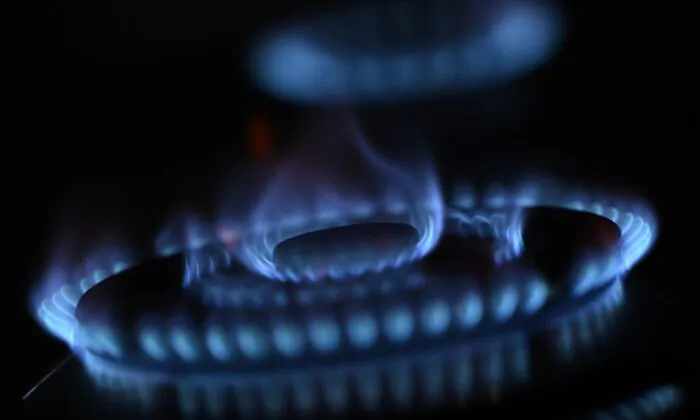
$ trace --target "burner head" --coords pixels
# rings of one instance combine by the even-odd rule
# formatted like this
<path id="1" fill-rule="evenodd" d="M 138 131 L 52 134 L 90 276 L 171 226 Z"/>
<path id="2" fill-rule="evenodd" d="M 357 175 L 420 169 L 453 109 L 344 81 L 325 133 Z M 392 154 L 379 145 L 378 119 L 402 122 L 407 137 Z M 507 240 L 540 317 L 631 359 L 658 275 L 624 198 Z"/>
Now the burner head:
<path id="1" fill-rule="evenodd" d="M 342 280 L 408 264 L 421 258 L 431 250 L 437 242 L 442 231 L 443 215 L 440 206 L 416 204 L 412 207 L 404 205 L 392 212 L 382 213 L 363 206 L 351 207 L 349 212 L 334 213 L 335 219 L 316 215 L 304 220 L 293 220 L 282 225 L 256 230 L 244 236 L 239 247 L 234 252 L 237 260 L 252 272 L 270 280 L 288 282 L 315 282 L 331 280 Z"/>
<path id="2" fill-rule="evenodd" d="M 285 240 L 274 248 L 273 260 L 276 265 L 286 267 L 294 271 L 302 272 L 307 270 L 311 271 L 309 277 L 326 277 L 328 273 L 339 268 L 353 273 L 353 264 L 357 267 L 358 274 L 362 274 L 368 266 L 379 273 L 389 266 L 397 266 L 403 262 L 397 257 L 415 249 L 419 240 L 419 235 L 415 228 L 407 224 L 395 223 L 362 223 L 314 231 Z M 332 278 L 342 278 L 341 276 L 331 274 Z M 369 262 L 376 260 L 376 264 Z"/>

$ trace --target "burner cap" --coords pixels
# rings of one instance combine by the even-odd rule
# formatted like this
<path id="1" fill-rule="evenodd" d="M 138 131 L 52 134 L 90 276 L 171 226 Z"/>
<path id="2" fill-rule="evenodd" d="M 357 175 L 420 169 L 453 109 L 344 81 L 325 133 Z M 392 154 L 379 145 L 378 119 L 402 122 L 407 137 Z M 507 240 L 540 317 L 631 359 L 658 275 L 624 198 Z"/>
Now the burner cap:
<path id="1" fill-rule="evenodd" d="M 381 264 L 391 264 L 395 263 L 396 256 L 404 254 L 408 250 L 412 250 L 418 244 L 419 236 L 417 230 L 408 224 L 396 223 L 361 223 L 309 232 L 286 240 L 277 245 L 274 250 L 273 260 L 276 265 L 300 272 L 310 270 L 316 273 L 315 277 L 326 277 L 325 273 L 333 270 L 337 267 L 350 267 L 351 273 L 353 264 L 362 269 L 373 264 L 365 261 L 377 261 L 377 265 L 373 267 L 375 271 L 383 271 L 386 267 Z"/>

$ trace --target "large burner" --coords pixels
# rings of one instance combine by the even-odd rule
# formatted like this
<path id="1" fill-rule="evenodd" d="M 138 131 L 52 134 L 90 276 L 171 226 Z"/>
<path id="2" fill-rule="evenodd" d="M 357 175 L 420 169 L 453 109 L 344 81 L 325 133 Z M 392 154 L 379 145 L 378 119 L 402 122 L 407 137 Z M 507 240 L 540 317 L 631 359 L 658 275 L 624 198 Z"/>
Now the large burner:
<path id="1" fill-rule="evenodd" d="M 427 258 L 354 273 L 349 281 L 276 282 L 247 271 L 237 262 L 238 250 L 227 244 L 214 244 L 124 270 L 123 265 L 113 267 L 114 275 L 100 274 L 51 290 L 38 308 L 40 319 L 48 329 L 68 342 L 100 384 L 126 383 L 128 388 L 176 387 L 187 413 L 233 413 L 272 416 L 290 409 L 301 416 L 352 409 L 369 411 L 388 405 L 398 408 L 474 399 L 483 393 L 529 382 L 538 365 L 528 356 L 539 336 L 562 362 L 596 337 L 603 337 L 615 324 L 610 322 L 623 301 L 623 276 L 652 245 L 656 226 L 650 210 L 639 202 L 572 192 L 577 190 L 549 185 L 547 189 L 520 188 L 511 193 L 458 188 L 444 213 L 442 240 Z M 280 242 L 274 249 L 274 262 L 287 267 L 352 266 L 352 262 L 367 259 L 389 260 L 382 252 L 416 240 L 416 231 L 405 224 L 365 224 L 314 231 Z M 207 404 L 196 402 L 203 391 Z"/>

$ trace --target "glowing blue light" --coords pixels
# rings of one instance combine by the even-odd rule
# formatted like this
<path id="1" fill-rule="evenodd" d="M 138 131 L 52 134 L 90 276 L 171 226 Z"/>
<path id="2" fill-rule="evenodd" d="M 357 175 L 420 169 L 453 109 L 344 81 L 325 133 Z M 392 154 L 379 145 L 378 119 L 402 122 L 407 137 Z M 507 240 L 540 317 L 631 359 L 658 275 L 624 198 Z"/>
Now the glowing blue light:
<path id="1" fill-rule="evenodd" d="M 396 268 L 426 254 L 438 241 L 442 223 L 441 208 L 430 204 L 424 208 L 419 205 L 400 207 L 394 207 L 394 215 L 388 215 L 371 206 L 363 206 L 353 207 L 352 203 L 348 203 L 347 211 L 336 220 L 318 213 L 314 218 L 299 219 L 293 218 L 284 220 L 281 225 L 268 229 L 261 227 L 250 236 L 250 240 L 244 240 L 236 256 L 253 271 L 271 279 L 299 281 L 306 279 L 315 280 L 327 277 L 338 280 L 361 275 L 371 271 L 380 272 L 388 268 Z M 316 267 L 308 264 L 301 270 L 291 266 L 282 266 L 273 259 L 275 247 L 285 240 L 311 232 L 337 227 L 363 223 L 394 221 L 407 224 L 416 229 L 419 237 L 417 242 L 396 248 L 390 257 L 378 260 L 371 257 L 378 255 L 369 253 L 366 258 L 357 258 L 344 264 L 339 261 L 335 265 Z"/>
<path id="2" fill-rule="evenodd" d="M 672 385 L 668 385 L 655 388 L 648 391 L 641 395 L 618 404 L 611 408 L 599 411 L 590 416 L 590 420 L 613 420 L 622 419 L 639 420 L 664 418 L 678 408 L 682 401 L 682 391 L 679 387 Z"/>
<path id="3" fill-rule="evenodd" d="M 467 329 L 472 328 L 480 322 L 482 318 L 484 310 L 484 304 L 482 299 L 474 290 L 466 293 L 463 297 L 459 298 L 456 305 L 456 311 L 455 313 L 457 322 L 460 327 Z"/>
<path id="4" fill-rule="evenodd" d="M 330 406 L 334 412 L 344 412 L 349 409 L 349 401 L 357 401 L 361 410 L 374 411 L 380 407 L 379 401 L 388 400 L 396 408 L 409 408 L 419 399 L 431 405 L 439 404 L 452 396 L 465 403 L 484 392 L 529 380 L 531 368 L 528 342 L 524 333 L 511 333 L 461 345 L 443 347 L 426 353 L 397 353 L 389 362 L 372 358 L 360 358 L 350 364 L 344 363 L 321 368 L 303 368 L 293 371 L 267 371 L 251 374 L 193 373 L 174 375 L 156 370 L 142 370 L 114 364 L 89 352 L 83 355 L 85 365 L 98 384 L 121 393 L 142 393 L 144 388 L 157 389 L 157 385 L 176 385 L 184 414 L 205 412 L 212 415 L 236 412 L 242 415 L 256 413 L 265 417 L 273 417 L 288 410 L 309 414 L 319 413 Z M 558 350 L 571 353 L 588 344 L 578 335 L 580 331 L 570 327 L 570 319 L 583 319 L 589 322 L 602 316 L 612 317 L 621 302 L 618 293 L 621 283 L 617 282 L 598 298 L 564 316 L 552 333 L 556 338 L 562 329 L 568 331 L 571 337 L 570 347 Z M 356 322 L 374 326 L 365 331 L 355 330 L 354 344 L 365 347 L 379 339 L 381 318 L 374 317 L 367 312 L 356 312 Z M 258 343 L 256 339 L 244 347 L 252 354 L 258 354 L 261 348 L 271 349 Z M 603 323 L 597 331 L 596 335 L 605 335 L 612 323 Z M 157 404 L 151 397 L 141 398 L 144 405 Z M 292 345 L 294 357 L 298 357 L 297 346 Z M 297 341 L 285 341 L 284 348 L 289 349 L 288 345 Z M 386 378 L 387 387 L 382 387 L 382 378 Z M 335 343 L 333 337 L 326 343 Z M 332 325 L 328 331 L 335 331 Z M 251 401 L 258 401 L 251 407 Z"/>
<path id="5" fill-rule="evenodd" d="M 439 335 L 445 332 L 448 328 L 451 321 L 451 307 L 444 301 L 436 299 L 430 302 L 426 303 L 421 312 L 421 321 L 422 327 L 426 334 L 432 336 Z"/>
<path id="6" fill-rule="evenodd" d="M 460 193 L 447 217 L 474 221 L 474 229 L 486 228 L 481 234 L 502 238 L 505 249 L 520 249 L 523 215 L 516 210 L 543 204 L 597 214 L 619 224 L 621 233 L 619 256 L 613 259 L 589 261 L 578 276 L 573 298 L 554 294 L 541 274 L 529 272 L 508 273 L 496 270 L 495 281 L 487 287 L 466 277 L 448 287 L 433 289 L 434 281 L 427 273 L 399 270 L 356 279 L 352 282 L 306 283 L 296 285 L 294 293 L 280 294 L 285 285 L 260 279 L 217 277 L 221 267 L 233 264 L 228 248 L 205 247 L 188 254 L 188 269 L 196 281 L 186 286 L 199 287 L 205 302 L 214 302 L 209 319 L 200 324 L 182 314 L 160 314 L 161 319 L 142 319 L 131 338 L 116 335 L 109 325 L 78 325 L 74 313 L 81 296 L 110 274 L 130 266 L 119 261 L 94 269 L 94 274 L 74 282 L 65 277 L 42 288 L 36 307 L 41 324 L 71 345 L 100 384 L 118 384 L 141 393 L 145 384 L 177 384 L 186 413 L 201 404 L 197 395 L 205 393 L 207 410 L 219 412 L 232 402 L 238 412 L 262 410 L 265 414 L 279 413 L 290 398 L 297 410 L 316 412 L 322 404 L 337 410 L 346 409 L 356 383 L 362 406 L 371 410 L 383 396 L 384 388 L 373 383 L 377 376 L 389 375 L 388 395 L 397 406 L 408 406 L 418 392 L 425 392 L 435 404 L 442 398 L 434 388 L 420 388 L 439 381 L 466 401 L 478 382 L 498 388 L 514 378 L 525 381 L 529 371 L 527 346 L 515 330 L 523 325 L 556 327 L 558 353 L 569 359 L 611 326 L 610 317 L 624 301 L 620 276 L 650 249 L 656 234 L 654 213 L 642 203 L 603 195 L 576 193 L 550 185 L 546 188 L 531 188 L 483 194 Z M 285 369 L 273 372 L 262 368 L 252 373 L 242 373 L 237 367 L 267 366 L 271 363 L 284 363 Z M 391 367 L 377 360 L 373 355 L 388 349 L 397 350 Z M 218 316 L 222 310 L 237 314 L 253 309 L 257 317 L 244 320 Z M 289 388 L 280 385 L 306 381 L 320 386 L 287 394 Z M 484 336 L 493 338 L 488 345 L 478 344 L 471 339 Z M 133 341 L 139 348 L 126 355 L 124 343 Z M 249 407 L 251 392 L 263 407 Z M 476 354 L 487 357 L 483 363 L 471 361 Z M 234 394 L 230 402 L 221 402 L 230 391 Z M 323 358 L 328 366 L 308 362 Z M 139 360 L 138 367 L 129 363 L 132 357 Z M 425 375 L 427 365 L 435 369 Z"/>
<path id="7" fill-rule="evenodd" d="M 218 241 L 211 226 L 196 215 L 190 214 L 179 214 L 171 220 L 156 238 L 154 246 L 157 255 L 164 256 L 170 256 L 188 250 L 193 250 L 201 248 Z"/>
<path id="8" fill-rule="evenodd" d="M 457 196 L 454 202 L 456 206 L 454 211 L 449 211 L 448 220 L 457 224 L 456 229 L 461 236 L 470 236 L 487 237 L 494 240 L 493 257 L 495 263 L 500 264 L 514 259 L 521 255 L 523 248 L 522 225 L 523 219 L 521 210 L 514 208 L 500 211 L 475 209 L 469 202 L 469 197 Z M 468 206 L 462 207 L 466 202 Z"/>
<path id="9" fill-rule="evenodd" d="M 532 290 L 542 290 L 534 280 L 521 285 L 516 283 L 505 283 L 491 290 L 474 291 L 475 285 L 469 282 L 455 286 L 439 294 L 435 293 L 413 304 L 397 300 L 400 295 L 391 295 L 379 300 L 380 294 L 372 302 L 358 301 L 357 308 L 335 314 L 322 310 L 326 306 L 320 302 L 304 310 L 286 312 L 282 321 L 273 314 L 260 313 L 263 318 L 253 322 L 236 322 L 223 319 L 213 320 L 202 327 L 195 327 L 178 316 L 179 322 L 143 322 L 136 328 L 142 354 L 150 358 L 153 368 L 164 362 L 167 366 L 189 365 L 194 362 L 208 364 L 213 362 L 225 367 L 233 364 L 263 362 L 267 360 L 305 358 L 327 355 L 343 356 L 352 353 L 371 355 L 376 348 L 390 346 L 406 350 L 426 342 L 426 338 L 436 342 L 449 340 L 457 334 L 465 336 L 491 331 L 496 324 L 506 327 L 512 322 L 521 322 L 528 317 L 534 319 L 531 300 L 520 296 L 533 296 Z M 88 348 L 92 354 L 108 354 L 105 348 L 94 346 L 94 337 L 91 341 L 75 343 Z M 616 287 L 607 287 L 615 297 Z M 92 337 L 99 336 L 94 331 Z"/>
<path id="10" fill-rule="evenodd" d="M 81 297 L 90 289 L 111 276 L 127 269 L 133 265 L 125 261 L 118 260 L 104 263 L 109 269 L 101 268 L 95 269 L 88 275 L 76 281 L 67 277 L 59 276 L 55 278 L 49 277 L 48 281 L 37 288 L 36 295 L 32 297 L 36 302 L 35 313 L 39 322 L 49 333 L 71 345 L 74 343 L 78 326 L 75 316 L 75 310 Z M 94 338 L 104 343 L 100 346 L 110 346 L 104 342 L 109 341 L 109 337 Z"/>
<path id="11" fill-rule="evenodd" d="M 557 350 L 557 354 L 564 362 L 575 363 L 579 352 L 589 352 L 595 349 L 596 338 L 602 336 L 613 327 L 614 315 L 624 302 L 624 288 L 621 280 L 616 280 L 599 299 L 589 303 L 580 311 L 574 311 L 555 320 L 557 331 L 553 336 Z"/>
<path id="12" fill-rule="evenodd" d="M 465 32 L 473 28 L 476 19 L 488 27 L 480 34 L 454 34 L 456 39 L 436 44 L 432 47 L 407 45 L 391 47 L 374 26 L 391 31 L 381 19 L 381 10 L 369 8 L 348 12 L 339 11 L 334 15 L 273 32 L 256 45 L 252 59 L 252 73 L 262 87 L 283 98 L 308 102 L 339 102 L 394 99 L 402 97 L 427 95 L 454 88 L 475 88 L 512 79 L 537 67 L 553 53 L 562 38 L 560 15 L 555 9 L 540 2 L 520 1 L 489 4 L 490 17 L 476 18 L 470 13 L 458 17 L 453 9 L 456 4 L 437 1 L 429 3 L 432 8 L 429 12 L 440 17 L 428 33 L 437 34 L 445 31 L 447 25 L 439 21 L 461 19 L 457 30 Z M 357 52 L 347 52 L 325 44 L 340 32 L 345 34 L 356 32 L 356 37 L 374 36 L 370 46 Z M 397 32 L 416 31 L 412 38 L 431 36 L 415 28 L 432 24 L 418 4 L 401 3 L 402 7 L 417 8 L 414 12 L 422 22 L 405 28 L 395 28 Z M 368 16 L 374 16 L 381 22 L 364 29 L 359 23 Z"/>

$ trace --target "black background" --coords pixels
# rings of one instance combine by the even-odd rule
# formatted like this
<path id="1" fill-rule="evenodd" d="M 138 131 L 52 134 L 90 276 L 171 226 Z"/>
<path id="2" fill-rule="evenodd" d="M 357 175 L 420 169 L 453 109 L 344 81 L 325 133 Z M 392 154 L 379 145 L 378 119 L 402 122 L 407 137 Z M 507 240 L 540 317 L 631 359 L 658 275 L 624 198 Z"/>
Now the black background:
<path id="1" fill-rule="evenodd" d="M 19 256 L 19 295 L 26 296 L 28 283 L 38 275 L 59 213 L 65 205 L 81 207 L 79 221 L 83 232 L 114 218 L 129 226 L 140 239 L 148 237 L 184 197 L 201 199 L 213 191 L 225 169 L 245 164 L 249 159 L 245 139 L 245 122 L 250 115 L 262 110 L 271 117 L 282 143 L 290 117 L 303 112 L 288 104 L 281 104 L 258 92 L 246 79 L 243 64 L 246 42 L 261 23 L 316 7 L 310 2 L 272 2 L 232 3 L 221 0 L 153 2 L 111 1 L 58 3 L 39 14 L 40 30 L 26 37 L 26 72 L 19 77 L 21 116 L 9 125 L 18 127 L 17 169 L 13 169 L 11 201 L 17 201 L 19 240 L 12 245 Z M 574 1 L 564 5 L 569 15 L 568 40 L 559 56 L 539 72 L 521 81 L 485 93 L 359 108 L 359 115 L 380 133 L 393 130 L 392 125 L 420 114 L 420 132 L 432 149 L 442 172 L 451 173 L 464 168 L 508 168 L 504 161 L 547 163 L 550 168 L 644 194 L 658 208 L 661 224 L 660 243 L 642 270 L 665 291 L 666 309 L 663 340 L 678 352 L 691 354 L 691 340 L 676 334 L 692 316 L 685 302 L 692 301 L 690 260 L 693 234 L 684 232 L 693 216 L 690 151 L 686 127 L 691 110 L 680 106 L 686 96 L 681 72 L 670 78 L 657 70 L 670 65 L 680 66 L 669 46 L 661 42 L 661 29 L 650 24 L 649 9 L 614 7 L 603 2 Z M 41 333 L 20 301 L 21 315 L 11 316 L 19 340 L 18 381 L 13 382 L 12 396 L 23 394 L 64 355 L 63 347 Z"/>

